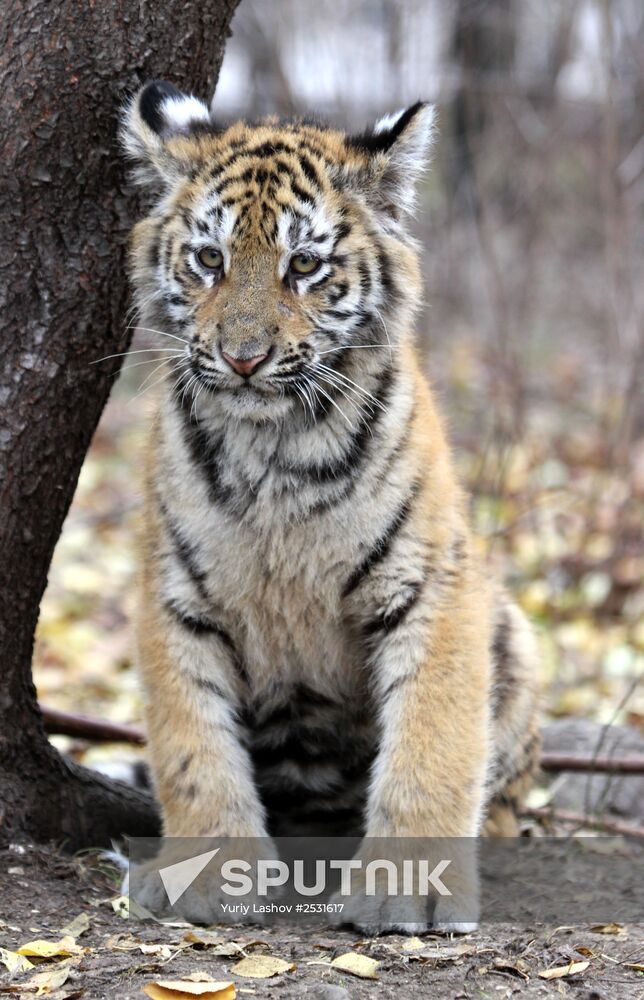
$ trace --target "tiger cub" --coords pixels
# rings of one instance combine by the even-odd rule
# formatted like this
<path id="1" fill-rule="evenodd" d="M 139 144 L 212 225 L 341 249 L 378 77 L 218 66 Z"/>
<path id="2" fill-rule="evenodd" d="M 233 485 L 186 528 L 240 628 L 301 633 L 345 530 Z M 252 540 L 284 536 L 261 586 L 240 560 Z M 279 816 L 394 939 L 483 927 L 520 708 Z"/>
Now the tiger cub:
<path id="1" fill-rule="evenodd" d="M 407 226 L 433 134 L 434 110 L 423 102 L 383 119 L 363 135 L 353 136 L 317 124 L 271 121 L 218 128 L 205 104 L 165 83 L 145 85 L 124 113 L 123 140 L 142 182 L 153 186 L 158 196 L 150 215 L 134 227 L 130 265 L 141 326 L 162 334 L 168 360 L 146 454 L 145 499 L 140 540 L 138 655 L 147 704 L 149 759 L 166 836 L 366 835 L 370 837 L 476 837 L 480 832 L 516 833 L 516 806 L 538 758 L 534 647 L 524 616 L 491 577 L 472 543 L 463 493 L 456 478 L 442 423 L 421 369 L 411 330 L 421 291 L 418 251 Z M 194 919 L 209 919 L 208 890 L 195 904 L 188 892 L 177 907 Z M 161 892 L 155 865 L 149 872 L 150 900 Z M 385 911 L 371 929 L 391 927 Z"/>

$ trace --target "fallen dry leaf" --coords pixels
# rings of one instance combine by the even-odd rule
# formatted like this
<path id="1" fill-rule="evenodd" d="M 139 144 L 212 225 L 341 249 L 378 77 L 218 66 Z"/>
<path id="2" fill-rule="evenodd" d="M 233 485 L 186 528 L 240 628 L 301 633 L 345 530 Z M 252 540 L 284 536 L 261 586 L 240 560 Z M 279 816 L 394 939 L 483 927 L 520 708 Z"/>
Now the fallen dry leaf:
<path id="1" fill-rule="evenodd" d="M 139 950 L 144 954 L 149 955 L 156 955 L 166 959 L 171 957 L 172 952 L 169 946 L 164 944 L 146 943 L 140 943 L 138 946 Z"/>
<path id="2" fill-rule="evenodd" d="M 402 952 L 412 952 L 423 948 L 425 944 L 423 940 L 416 936 L 412 936 L 405 941 L 402 946 Z"/>
<path id="3" fill-rule="evenodd" d="M 253 978 L 269 978 L 287 972 L 295 971 L 296 966 L 292 963 L 284 960 L 280 958 L 268 955 L 256 956 L 248 956 L 243 958 L 232 967 L 231 971 L 240 975 Z"/>
<path id="4" fill-rule="evenodd" d="M 86 950 L 75 944 L 74 937 L 66 936 L 55 942 L 51 942 L 44 940 L 35 940 L 22 945 L 18 950 L 18 954 L 25 956 L 42 958 L 47 959 L 82 954 Z"/>
<path id="5" fill-rule="evenodd" d="M 137 950 L 139 946 L 142 942 L 138 939 L 128 934 L 118 933 L 108 937 L 105 942 L 105 947 L 111 950 L 122 951 L 127 952 Z"/>
<path id="6" fill-rule="evenodd" d="M 204 1000 L 235 1000 L 236 990 L 232 982 L 201 981 L 187 980 L 163 980 L 146 984 L 143 988 L 143 992 L 154 1000 L 183 1000 L 187 997 L 197 996 Z"/>
<path id="7" fill-rule="evenodd" d="M 246 942 L 222 941 L 216 932 L 202 932 L 190 931 L 183 935 L 184 942 L 197 948 L 207 948 L 209 954 L 229 958 L 244 956 L 246 949 L 256 945 L 266 946 L 265 941 L 250 941 Z"/>
<path id="8" fill-rule="evenodd" d="M 194 945 L 201 945 L 205 947 L 221 943 L 221 936 L 217 932 L 203 931 L 195 931 L 194 929 L 184 933 L 183 938 L 184 941 Z"/>
<path id="9" fill-rule="evenodd" d="M 24 971 L 34 966 L 24 955 L 0 947 L 0 961 L 7 969 L 11 973 Z"/>
<path id="10" fill-rule="evenodd" d="M 19 984 L 21 991 L 30 992 L 34 992 L 36 996 L 51 994 L 60 989 L 64 984 L 69 976 L 71 969 L 67 963 L 61 963 L 56 966 L 36 974 L 24 983 Z"/>
<path id="11" fill-rule="evenodd" d="M 538 972 L 538 976 L 544 979 L 548 980 L 566 977 L 580 973 L 586 970 L 591 965 L 589 961 L 576 962 L 572 961 L 567 965 Z"/>
<path id="12" fill-rule="evenodd" d="M 342 955 L 338 956 L 330 963 L 332 967 L 351 974 L 361 978 L 378 979 L 377 971 L 381 963 L 367 956 L 353 952 L 349 952 Z"/>
<path id="13" fill-rule="evenodd" d="M 625 963 L 625 967 L 634 970 L 638 972 L 644 973 L 644 963 Z"/>
<path id="14" fill-rule="evenodd" d="M 591 926 L 591 932 L 607 935 L 617 935 L 622 934 L 625 930 L 624 926 L 618 923 L 611 923 Z"/>
<path id="15" fill-rule="evenodd" d="M 435 947 L 430 946 L 425 942 L 421 942 L 421 948 L 411 951 L 408 955 L 409 959 L 424 961 L 445 962 L 453 962 L 466 955 L 475 953 L 478 949 L 473 945 L 464 943 L 451 946 Z M 402 950 L 406 950 L 404 944 Z"/>
<path id="16" fill-rule="evenodd" d="M 85 912 L 81 912 L 63 928 L 61 930 L 61 935 L 66 936 L 70 936 L 75 939 L 79 937 L 84 933 L 88 931 L 90 927 L 90 921 L 89 917 Z"/>
<path id="17" fill-rule="evenodd" d="M 493 967 L 494 971 L 504 972 L 515 975 L 525 981 L 529 981 L 528 968 L 527 963 L 521 959 L 517 959 L 515 963 L 511 963 L 503 960 L 495 960 Z"/>

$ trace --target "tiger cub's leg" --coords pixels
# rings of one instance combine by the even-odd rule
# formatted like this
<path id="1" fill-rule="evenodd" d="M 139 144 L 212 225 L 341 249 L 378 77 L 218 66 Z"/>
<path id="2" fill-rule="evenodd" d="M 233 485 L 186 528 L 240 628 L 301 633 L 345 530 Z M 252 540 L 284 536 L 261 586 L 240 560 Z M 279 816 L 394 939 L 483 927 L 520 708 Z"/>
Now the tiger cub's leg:
<path id="1" fill-rule="evenodd" d="M 540 747 L 537 682 L 538 668 L 536 640 L 530 625 L 522 612 L 501 592 L 496 600 L 492 646 L 493 674 L 492 703 L 493 735 L 495 752 L 488 785 L 488 803 L 483 831 L 486 836 L 517 836 L 519 832 L 518 816 L 522 801 L 530 787 L 538 770 Z"/>
<path id="2" fill-rule="evenodd" d="M 155 788 L 162 812 L 164 840 L 159 857 L 135 870 L 129 884 L 137 902 L 157 913 L 168 904 L 158 869 L 209 849 L 197 841 L 193 850 L 186 838 L 203 837 L 228 838 L 250 838 L 242 856 L 266 847 L 266 830 L 263 809 L 254 783 L 250 757 L 241 740 L 236 715 L 243 680 L 239 675 L 231 640 L 215 620 L 182 611 L 177 603 L 163 605 L 152 590 L 143 586 L 138 627 L 139 662 L 147 699 L 148 755 Z M 207 923 L 223 918 L 219 899 L 217 886 L 206 870 L 176 904 L 174 911 L 194 921 Z"/>
<path id="3" fill-rule="evenodd" d="M 416 934 L 431 925 L 447 930 L 468 931 L 476 926 L 478 902 L 475 843 L 481 824 L 490 751 L 489 701 L 489 609 L 484 589 L 472 575 L 463 546 L 455 544 L 453 556 L 437 572 L 437 582 L 410 587 L 408 565 L 386 601 L 362 607 L 370 651 L 369 665 L 380 722 L 380 746 L 372 774 L 366 819 L 366 838 L 423 838 L 418 850 L 428 851 L 428 838 L 435 838 L 436 850 L 451 849 L 455 862 L 450 874 L 456 878 L 453 899 L 439 898 L 432 917 L 424 900 L 409 901 L 408 917 L 400 918 L 400 900 L 352 899 L 344 914 L 349 921 L 372 931 L 398 929 Z M 390 587 L 397 574 L 392 567 L 382 567 L 382 584 Z M 400 848 L 409 851 L 409 841 Z M 378 587 L 370 588 L 374 598 Z"/>

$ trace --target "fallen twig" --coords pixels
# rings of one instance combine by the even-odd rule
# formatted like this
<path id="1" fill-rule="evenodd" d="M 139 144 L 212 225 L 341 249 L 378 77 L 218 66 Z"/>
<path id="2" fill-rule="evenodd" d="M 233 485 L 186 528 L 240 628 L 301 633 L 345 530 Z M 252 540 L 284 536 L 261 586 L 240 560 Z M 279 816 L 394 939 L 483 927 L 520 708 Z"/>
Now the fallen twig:
<path id="1" fill-rule="evenodd" d="M 626 823 L 619 821 L 571 811 L 554 809 L 549 807 L 532 808 L 526 807 L 521 810 L 521 816 L 535 819 L 574 825 L 608 833 L 640 838 L 644 838 L 644 827 Z"/>
<path id="2" fill-rule="evenodd" d="M 40 704 L 46 731 L 51 734 L 66 735 L 95 742 L 123 742 L 144 745 L 146 740 L 143 730 L 133 725 L 122 724 L 59 710 Z M 644 755 L 635 755 L 627 757 L 587 756 L 551 753 L 543 752 L 539 763 L 542 771 L 549 772 L 559 772 L 570 771 L 591 773 L 596 772 L 618 774 L 644 774 Z"/>
<path id="3" fill-rule="evenodd" d="M 644 774 L 644 756 L 640 755 L 625 757 L 570 755 L 544 752 L 541 756 L 540 763 L 542 771 L 555 772 L 571 771 L 582 772 L 599 772 L 619 774 Z"/>
<path id="4" fill-rule="evenodd" d="M 45 730 L 49 734 L 65 735 L 95 742 L 124 742 L 142 745 L 147 741 L 142 730 L 134 726 L 62 711 L 40 704 Z"/>

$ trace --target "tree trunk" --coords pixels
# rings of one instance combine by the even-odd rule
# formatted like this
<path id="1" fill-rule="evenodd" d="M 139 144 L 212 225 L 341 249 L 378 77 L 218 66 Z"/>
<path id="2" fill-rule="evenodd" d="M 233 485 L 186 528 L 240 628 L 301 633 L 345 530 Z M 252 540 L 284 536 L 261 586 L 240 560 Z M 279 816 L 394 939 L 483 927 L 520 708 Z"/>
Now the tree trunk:
<path id="1" fill-rule="evenodd" d="M 23 836 L 65 841 L 69 848 L 108 842 L 113 835 L 155 832 L 158 820 L 151 798 L 117 783 L 112 783 L 62 759 L 46 740 L 31 676 L 33 637 L 51 558 L 74 492 L 81 465 L 121 360 L 97 367 L 94 360 L 127 349 L 130 337 L 124 320 L 127 294 L 124 259 L 128 231 L 136 216 L 136 203 L 128 189 L 117 143 L 117 113 L 122 101 L 147 79 L 161 77 L 203 95 L 212 94 L 237 0 L 165 0 L 161 5 L 128 0 L 81 4 L 74 0 L 16 0 L 4 6 L 0 31 L 0 138 L 3 154 L 0 164 L 0 264 L 3 278 L 0 305 L 4 328 L 0 344 L 0 403 L 4 415 L 0 440 L 0 843 Z"/>
<path id="2" fill-rule="evenodd" d="M 471 199 L 474 187 L 472 176 L 477 143 L 487 127 L 492 108 L 503 100 L 502 88 L 509 89 L 516 48 L 516 20 L 517 10 L 515 0 L 458 0 L 454 17 L 451 51 L 459 76 L 459 82 L 452 106 L 452 143 L 454 155 L 450 163 L 450 175 L 448 179 L 458 196 L 463 183 L 467 185 L 466 198 Z"/>

